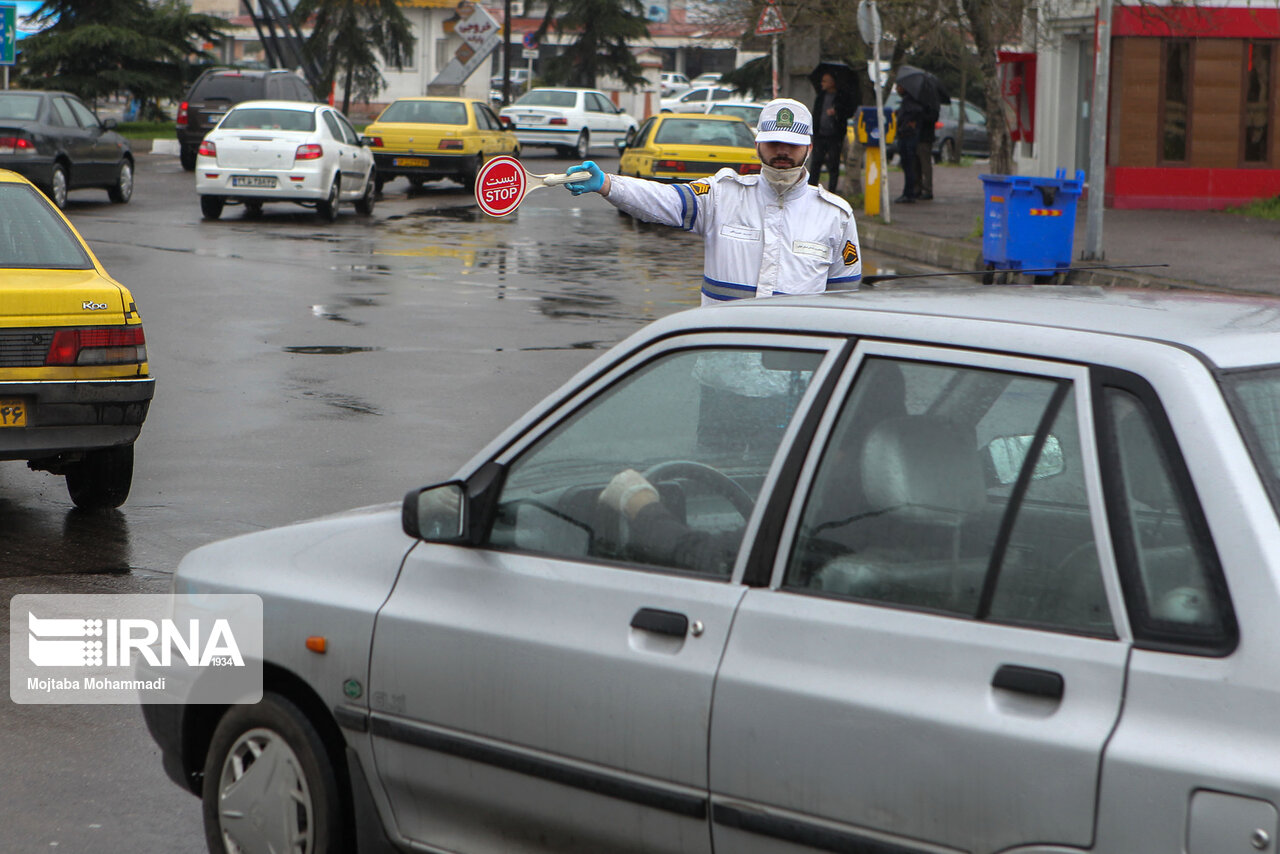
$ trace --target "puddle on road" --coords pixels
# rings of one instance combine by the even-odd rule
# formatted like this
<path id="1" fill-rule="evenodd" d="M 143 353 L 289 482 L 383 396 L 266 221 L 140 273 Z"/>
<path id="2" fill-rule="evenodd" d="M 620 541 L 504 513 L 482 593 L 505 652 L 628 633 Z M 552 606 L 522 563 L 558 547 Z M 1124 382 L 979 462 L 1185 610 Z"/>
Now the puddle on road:
<path id="1" fill-rule="evenodd" d="M 294 354 L 317 355 L 346 355 L 355 353 L 379 351 L 383 348 L 367 346 L 318 345 L 307 345 L 303 346 L 288 346 L 281 348 L 285 352 Z"/>

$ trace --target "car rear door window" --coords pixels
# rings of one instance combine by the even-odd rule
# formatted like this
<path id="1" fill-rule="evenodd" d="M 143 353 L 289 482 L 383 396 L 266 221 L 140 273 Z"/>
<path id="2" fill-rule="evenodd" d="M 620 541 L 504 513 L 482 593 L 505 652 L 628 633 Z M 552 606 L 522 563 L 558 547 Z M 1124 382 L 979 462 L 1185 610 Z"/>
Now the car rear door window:
<path id="1" fill-rule="evenodd" d="M 1072 382 L 1064 378 L 908 360 L 869 358 L 863 364 L 814 475 L 783 586 L 881 604 L 1092 634 L 1111 635 L 1112 625 L 1100 568 L 1084 478 L 1085 462 L 1077 427 L 1079 416 Z"/>
<path id="2" fill-rule="evenodd" d="M 745 525 L 784 434 L 823 356 L 821 352 L 718 349 L 680 351 L 657 358 L 599 394 L 512 462 L 501 492 L 490 546 L 581 559 L 606 558 L 727 578 L 736 556 Z M 616 475 L 628 469 L 641 473 L 656 487 L 664 512 L 660 527 L 671 536 L 656 542 L 601 503 L 601 495 Z"/>
<path id="3" fill-rule="evenodd" d="M 52 98 L 52 119 L 51 124 L 64 127 L 75 128 L 79 126 L 74 114 L 65 98 L 59 97 Z"/>

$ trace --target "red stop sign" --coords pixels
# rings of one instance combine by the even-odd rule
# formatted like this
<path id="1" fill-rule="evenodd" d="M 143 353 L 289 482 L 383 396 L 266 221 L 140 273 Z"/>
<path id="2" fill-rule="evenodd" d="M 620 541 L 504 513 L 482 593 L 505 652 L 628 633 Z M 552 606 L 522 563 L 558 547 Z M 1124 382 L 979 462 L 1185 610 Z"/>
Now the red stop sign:
<path id="1" fill-rule="evenodd" d="M 524 198 L 526 191 L 526 173 L 520 162 L 513 157 L 504 155 L 493 158 L 481 170 L 477 177 L 475 188 L 476 201 L 485 213 L 495 217 L 502 217 L 514 212 Z"/>

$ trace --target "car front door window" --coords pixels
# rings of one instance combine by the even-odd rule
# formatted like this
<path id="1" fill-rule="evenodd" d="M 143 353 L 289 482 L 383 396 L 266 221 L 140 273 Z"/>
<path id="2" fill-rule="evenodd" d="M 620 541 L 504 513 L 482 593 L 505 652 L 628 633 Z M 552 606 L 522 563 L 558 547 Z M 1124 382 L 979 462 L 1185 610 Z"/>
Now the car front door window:
<path id="1" fill-rule="evenodd" d="M 502 489 L 490 541 L 492 547 L 581 559 L 605 558 L 726 577 L 734 562 L 747 517 L 786 430 L 821 358 L 821 353 L 724 349 L 679 351 L 654 360 L 600 394 L 513 461 Z M 618 474 L 629 470 L 640 473 L 655 486 L 660 505 L 633 517 L 601 504 L 602 494 Z"/>

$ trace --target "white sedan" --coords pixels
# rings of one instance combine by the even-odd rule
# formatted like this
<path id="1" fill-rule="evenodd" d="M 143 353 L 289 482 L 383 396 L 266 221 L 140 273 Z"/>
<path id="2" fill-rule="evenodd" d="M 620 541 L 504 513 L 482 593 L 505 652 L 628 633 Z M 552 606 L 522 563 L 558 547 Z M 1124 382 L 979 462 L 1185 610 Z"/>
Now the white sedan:
<path id="1" fill-rule="evenodd" d="M 733 89 L 724 87 L 695 87 L 669 98 L 661 98 L 660 103 L 660 112 L 683 112 L 706 113 L 712 103 L 720 102 L 746 100 Z"/>
<path id="2" fill-rule="evenodd" d="M 352 202 L 359 214 L 370 215 L 374 206 L 375 172 L 373 155 L 343 115 L 328 105 L 286 101 L 246 101 L 229 111 L 199 146 L 196 168 L 196 187 L 204 217 L 217 220 L 226 204 L 243 204 L 248 216 L 260 215 L 264 202 L 290 202 L 314 208 L 322 220 L 333 222 L 340 202 Z"/>
<path id="3" fill-rule="evenodd" d="M 615 149 L 617 141 L 626 139 L 638 126 L 636 119 L 612 103 L 604 93 L 597 90 L 565 88 L 536 88 L 520 97 L 514 104 L 500 110 L 500 117 L 504 124 L 514 130 L 521 145 L 554 147 L 564 156 L 585 159 L 592 147 Z"/>

